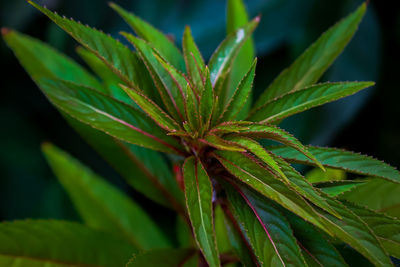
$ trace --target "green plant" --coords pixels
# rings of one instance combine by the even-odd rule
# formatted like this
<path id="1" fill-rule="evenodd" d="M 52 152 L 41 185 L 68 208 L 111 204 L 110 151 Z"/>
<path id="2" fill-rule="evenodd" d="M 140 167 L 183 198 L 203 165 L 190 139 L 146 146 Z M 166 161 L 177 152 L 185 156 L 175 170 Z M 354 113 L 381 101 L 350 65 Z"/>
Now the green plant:
<path id="1" fill-rule="evenodd" d="M 2 29 L 3 37 L 37 85 L 76 131 L 106 159 L 132 187 L 150 199 L 177 212 L 177 236 L 175 245 L 140 206 L 63 151 L 50 144 L 43 144 L 43 151 L 60 182 L 69 194 L 84 224 L 58 221 L 28 221 L 6 222 L 0 225 L 0 266 L 124 266 L 133 255 L 127 266 L 196 266 L 205 264 L 216 266 L 241 263 L 246 266 L 347 266 L 351 259 L 366 260 L 377 266 L 392 266 L 389 256 L 400 258 L 400 223 L 396 206 L 400 203 L 396 196 L 384 189 L 374 197 L 374 188 L 400 188 L 400 174 L 395 168 L 369 157 L 340 149 L 306 146 L 276 125 L 286 117 L 355 93 L 374 84 L 369 82 L 316 83 L 353 36 L 366 10 L 366 4 L 328 30 L 288 68 L 282 72 L 251 106 L 251 93 L 256 66 L 251 35 L 259 21 L 258 16 L 249 22 L 241 0 L 228 0 L 228 34 L 206 65 L 187 26 L 182 39 L 183 53 L 164 35 L 145 22 L 116 5 L 110 4 L 127 22 L 139 36 L 121 33 L 135 47 L 136 53 L 110 36 L 84 25 L 62 17 L 30 1 L 32 5 L 45 14 L 81 44 L 77 52 L 98 77 L 94 76 L 70 59 L 37 40 L 11 30 Z M 289 164 L 298 163 L 319 167 L 305 177 Z M 282 145 L 262 145 L 259 140 L 279 141 Z M 354 178 L 346 180 L 346 173 L 355 174 Z"/>

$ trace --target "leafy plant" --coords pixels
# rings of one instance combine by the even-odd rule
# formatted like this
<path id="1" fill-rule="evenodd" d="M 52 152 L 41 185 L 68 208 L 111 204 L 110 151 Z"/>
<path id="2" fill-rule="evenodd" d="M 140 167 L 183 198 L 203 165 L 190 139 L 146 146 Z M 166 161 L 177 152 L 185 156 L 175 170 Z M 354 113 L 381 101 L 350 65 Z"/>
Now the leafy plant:
<path id="1" fill-rule="evenodd" d="M 249 266 L 347 266 L 350 257 L 363 257 L 376 266 L 391 266 L 390 256 L 400 258 L 400 222 L 395 208 L 399 201 L 395 194 L 375 194 L 374 187 L 400 189 L 400 174 L 395 168 L 370 157 L 339 149 L 307 146 L 276 125 L 287 117 L 355 93 L 374 84 L 369 82 L 316 83 L 353 36 L 366 10 L 366 3 L 328 30 L 289 67 L 282 72 L 252 105 L 252 90 L 256 64 L 251 36 L 261 18 L 248 19 L 244 5 L 240 0 L 228 0 L 228 34 L 206 64 L 194 41 L 189 26 L 184 30 L 181 52 L 169 38 L 144 21 L 114 4 L 110 4 L 133 29 L 137 36 L 124 32 L 123 36 L 134 46 L 135 52 L 107 34 L 56 14 L 33 2 L 28 2 L 46 15 L 81 44 L 77 52 L 97 76 L 93 75 L 70 59 L 39 41 L 12 30 L 2 29 L 4 39 L 38 86 L 74 129 L 110 163 L 132 187 L 150 199 L 177 212 L 177 237 L 172 241 L 144 209 L 120 191 L 67 154 L 51 144 L 43 144 L 43 151 L 60 182 L 68 193 L 83 223 L 35 220 L 7 222 L 0 225 L 0 265 L 7 266 L 121 266 L 188 266 L 243 264 Z M 298 163 L 317 167 L 308 180 L 290 164 Z M 267 139 L 282 145 L 264 146 L 258 141 Z M 346 180 L 346 172 L 354 175 Z"/>

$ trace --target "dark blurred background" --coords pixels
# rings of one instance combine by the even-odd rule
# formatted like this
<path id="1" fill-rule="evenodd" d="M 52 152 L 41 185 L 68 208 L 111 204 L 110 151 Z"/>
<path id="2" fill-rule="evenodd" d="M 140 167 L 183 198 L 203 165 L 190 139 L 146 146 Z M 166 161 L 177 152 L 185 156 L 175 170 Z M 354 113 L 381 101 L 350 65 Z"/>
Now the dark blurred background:
<path id="1" fill-rule="evenodd" d="M 312 110 L 283 122 L 282 127 L 294 133 L 302 142 L 345 148 L 374 156 L 400 168 L 400 88 L 399 84 L 400 40 L 400 10 L 395 1 L 374 0 L 370 2 L 367 13 L 354 39 L 323 78 L 322 81 L 375 80 L 376 86 L 351 97 Z M 0 42 L 1 63 L 0 132 L 0 221 L 27 218 L 51 218 L 78 219 L 67 197 L 49 169 L 41 153 L 40 144 L 45 141 L 49 141 L 61 147 L 125 190 L 148 208 L 159 207 L 131 191 L 124 183 L 68 125 L 35 86 L 4 42 Z M 262 21 L 255 34 L 255 40 L 258 58 L 255 98 L 260 94 L 277 74 L 287 66 L 325 30 L 357 7 L 362 2 L 355 0 L 337 0 L 333 1 L 309 0 L 245 0 L 251 17 L 262 13 Z M 184 26 L 188 23 L 192 28 L 193 34 L 206 59 L 225 36 L 225 0 L 163 0 L 129 1 L 115 0 L 118 4 L 132 11 L 173 37 L 180 44 Z M 0 0 L 0 25 L 15 29 L 45 41 L 79 61 L 75 53 L 76 43 L 60 29 L 23 0 L 4 1 Z M 51 9 L 110 33 L 117 38 L 119 30 L 129 30 L 122 20 L 107 6 L 107 1 L 93 0 L 48 0 L 39 2 Z"/>

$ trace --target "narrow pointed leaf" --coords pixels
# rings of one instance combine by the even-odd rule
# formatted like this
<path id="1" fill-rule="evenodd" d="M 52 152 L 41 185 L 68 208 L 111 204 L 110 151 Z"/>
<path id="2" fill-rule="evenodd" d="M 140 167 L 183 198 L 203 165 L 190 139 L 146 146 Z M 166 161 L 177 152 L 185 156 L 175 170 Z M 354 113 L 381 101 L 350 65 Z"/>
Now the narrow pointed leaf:
<path id="1" fill-rule="evenodd" d="M 201 162 L 193 157 L 189 157 L 185 162 L 183 168 L 186 202 L 189 215 L 196 241 L 204 256 L 210 266 L 220 266 L 220 265 L 214 230 L 212 203 L 213 190 L 210 178 L 208 176 Z"/>
<path id="2" fill-rule="evenodd" d="M 43 81 L 40 83 L 42 89 L 53 104 L 74 118 L 97 129 L 105 132 L 112 136 L 127 142 L 163 152 L 176 153 L 180 153 L 178 149 L 179 145 L 176 140 L 165 135 L 164 131 L 155 124 L 142 112 L 106 96 L 100 94 L 92 90 L 85 87 L 60 81 Z"/>
<path id="3" fill-rule="evenodd" d="M 210 76 L 213 87 L 222 76 L 232 65 L 236 56 L 243 44 L 249 37 L 258 25 L 260 19 L 261 18 L 257 17 L 243 27 L 238 29 L 233 33 L 228 36 L 219 46 L 213 54 L 210 59 L 208 65 L 210 69 Z"/>
<path id="4" fill-rule="evenodd" d="M 329 230 L 322 224 L 318 215 L 304 199 L 299 196 L 296 192 L 291 190 L 287 185 L 274 177 L 268 171 L 257 164 L 250 158 L 238 152 L 222 151 L 216 151 L 215 156 L 231 174 L 238 178 L 239 180 L 248 185 L 266 197 L 274 201 L 325 231 L 329 233 Z"/>
<path id="5" fill-rule="evenodd" d="M 171 246 L 169 242 L 157 226 L 140 206 L 133 202 L 126 196 L 103 179 L 95 174 L 76 160 L 56 147 L 49 144 L 44 144 L 43 150 L 48 161 L 58 179 L 68 193 L 78 212 L 87 225 L 93 228 L 117 234 L 129 240 L 133 245 L 139 249 L 149 249 L 167 247 Z"/>
<path id="6" fill-rule="evenodd" d="M 351 39 L 357 29 L 360 22 L 366 10 L 366 3 L 364 3 L 354 12 L 332 27 L 327 31 L 313 44 L 288 68 L 283 71 L 264 92 L 259 98 L 254 106 L 253 110 L 263 106 L 266 102 L 289 92 L 293 92 L 297 90 L 313 84 L 319 80 L 319 79 L 342 51 Z"/>
<path id="7" fill-rule="evenodd" d="M 253 39 L 250 35 L 248 40 L 244 43 L 234 61 L 231 69 L 231 73 L 229 83 L 229 91 L 227 94 L 229 99 L 237 87 L 241 79 L 247 72 L 251 65 L 253 61 L 255 54 L 255 49 Z M 230 34 L 241 27 L 245 26 L 248 22 L 248 16 L 244 2 L 241 0 L 228 0 L 227 3 L 227 34 Z M 247 117 L 252 101 L 252 93 L 250 90 L 250 94 L 247 99 L 247 100 L 244 104 L 243 108 L 238 115 L 238 119 L 243 119 Z"/>
<path id="8" fill-rule="evenodd" d="M 121 16 L 132 28 L 138 36 L 145 40 L 153 45 L 155 49 L 175 67 L 181 71 L 185 70 L 185 65 L 183 57 L 181 53 L 177 47 L 173 43 L 170 39 L 158 30 L 148 23 L 131 13 L 126 11 L 115 3 L 111 3 L 110 6 L 121 15 Z"/>
<path id="9" fill-rule="evenodd" d="M 348 244 L 368 259 L 377 266 L 392 266 L 391 260 L 382 247 L 379 241 L 372 230 L 367 225 L 364 221 L 343 204 L 335 200 L 327 198 L 328 204 L 338 212 L 343 219 L 339 219 L 327 213 L 321 212 L 321 214 L 329 225 L 329 229 L 334 233 L 337 238 Z"/>
<path id="10" fill-rule="evenodd" d="M 0 265 L 4 266 L 65 267 L 69 266 L 100 267 L 117 267 L 124 266 L 131 256 L 137 249 L 124 240 L 113 235 L 92 229 L 77 223 L 63 221 L 49 220 L 26 220 L 24 221 L 5 222 L 0 224 L 0 238 L 2 241 L 0 244 Z"/>
<path id="11" fill-rule="evenodd" d="M 323 209 L 329 213 L 341 219 L 341 216 L 328 204 L 326 199 L 299 173 L 289 164 L 281 158 L 274 156 L 274 159 L 281 168 L 287 178 L 290 182 L 290 186 L 306 199 L 315 205 Z"/>
<path id="12" fill-rule="evenodd" d="M 126 33 L 122 33 L 124 37 L 126 37 L 128 41 L 132 43 L 138 52 L 152 76 L 154 82 L 156 86 L 164 104 L 170 114 L 176 119 L 183 119 L 182 115 L 184 111 L 184 102 L 182 93 L 179 89 L 176 79 L 173 79 L 168 71 L 164 67 L 157 58 L 156 52 L 149 43 L 130 34 Z M 186 80 L 184 84 L 186 87 Z"/>
<path id="13" fill-rule="evenodd" d="M 205 63 L 203 58 L 194 40 L 189 26 L 186 26 L 183 37 L 182 44 L 184 57 L 186 65 L 187 72 L 189 75 L 196 88 L 198 93 L 203 86 L 203 84 L 205 67 Z"/>
<path id="14" fill-rule="evenodd" d="M 358 216 L 364 221 L 368 224 L 378 238 L 382 245 L 389 254 L 397 258 L 400 258 L 400 220 L 375 212 L 366 208 L 361 207 L 344 201 L 343 203 L 349 208 Z"/>
<path id="15" fill-rule="evenodd" d="M 227 121 L 234 120 L 238 114 L 244 106 L 250 94 L 252 87 L 255 74 L 255 70 L 257 61 L 257 59 L 255 59 L 249 70 L 240 82 L 232 97 L 226 106 L 222 115 L 222 121 Z"/>
<path id="16" fill-rule="evenodd" d="M 125 265 L 128 267 L 141 267 L 156 266 L 171 267 L 182 266 L 190 257 L 196 253 L 193 249 L 158 249 L 156 250 L 151 250 L 139 253 L 133 256 L 131 260 Z"/>
<path id="17" fill-rule="evenodd" d="M 335 197 L 351 191 L 357 188 L 366 183 L 368 182 L 366 181 L 352 181 L 348 180 L 344 181 L 335 181 L 315 184 L 313 185 L 321 189 L 322 191 L 330 196 Z"/>
<path id="18" fill-rule="evenodd" d="M 147 92 L 148 88 L 150 93 L 152 85 L 146 84 L 149 80 L 144 78 L 147 74 L 146 68 L 135 53 L 121 43 L 110 36 L 94 29 L 76 22 L 60 16 L 41 6 L 32 1 L 27 1 L 32 5 L 47 16 L 83 46 L 93 52 L 102 60 L 126 83 L 131 86 L 135 85 Z"/>
<path id="19" fill-rule="evenodd" d="M 292 115 L 302 112 L 311 108 L 325 104 L 353 94 L 361 90 L 374 85 L 374 82 L 345 82 L 339 83 L 325 83 L 313 85 L 297 91 L 288 93 L 280 97 L 267 102 L 250 115 L 249 120 L 256 121 L 274 123 Z"/>
<path id="20" fill-rule="evenodd" d="M 230 204 L 230 208 L 247 236 L 261 266 L 306 266 L 306 265 L 298 247 L 289 225 L 285 218 L 276 210 L 273 203 L 266 199 L 264 199 L 247 189 L 235 186 L 235 189 L 231 186 L 227 188 L 225 184 L 226 190 Z"/>
<path id="21" fill-rule="evenodd" d="M 400 219 L 400 208 L 399 210 L 400 202 L 400 185 L 397 183 L 395 183 L 381 179 L 372 179 L 358 186 L 353 189 L 346 192 L 339 197 L 348 201 L 356 204 L 360 206 L 367 207 L 380 213 L 383 213 Z"/>
<path id="22" fill-rule="evenodd" d="M 214 216 L 215 234 L 219 253 L 222 254 L 231 252 L 232 248 L 229 238 L 228 234 L 228 230 L 226 226 L 227 224 L 226 222 L 224 213 L 220 205 L 216 205 L 214 208 Z"/>
<path id="23" fill-rule="evenodd" d="M 329 148 L 308 146 L 308 151 L 314 155 L 323 165 L 327 167 L 341 169 L 351 173 L 354 173 L 363 175 L 374 176 L 388 180 L 396 183 L 400 183 L 400 172 L 393 167 L 383 162 L 371 157 L 352 152 L 334 148 Z M 279 147 L 270 147 L 266 149 L 290 161 L 303 164 L 311 165 L 315 165 L 315 163 L 308 159 L 303 155 L 297 151 L 287 147 L 277 146 Z"/>
<path id="24" fill-rule="evenodd" d="M 333 245 L 328 242 L 326 236 L 320 232 L 314 227 L 303 220 L 297 216 L 291 213 L 281 209 L 285 216 L 289 221 L 291 228 L 293 229 L 294 235 L 298 241 L 308 266 L 312 267 L 335 266 L 340 267 L 344 267 L 348 266 L 340 254 Z"/>
<path id="25" fill-rule="evenodd" d="M 247 150 L 246 149 L 239 145 L 227 140 L 221 138 L 215 135 L 211 134 L 208 134 L 204 139 L 200 139 L 200 141 L 213 147 L 222 150 L 235 151 L 244 152 Z"/>
<path id="26" fill-rule="evenodd" d="M 295 137 L 283 130 L 275 126 L 267 124 L 257 123 L 251 123 L 247 124 L 243 121 L 243 126 L 250 128 L 245 130 L 240 131 L 240 135 L 252 136 L 256 138 L 265 138 L 273 140 L 284 144 L 295 149 L 305 156 L 313 162 L 319 167 L 324 170 L 324 168 L 322 165 L 308 149 L 308 148 L 299 142 Z"/>
<path id="27" fill-rule="evenodd" d="M 200 116 L 202 120 L 203 126 L 208 128 L 210 122 L 214 107 L 214 91 L 211 83 L 209 70 L 206 67 L 205 82 L 204 89 L 202 92 L 200 96 L 200 107 L 199 105 L 200 112 Z"/>
<path id="28" fill-rule="evenodd" d="M 135 102 L 149 117 L 153 119 L 154 122 L 162 128 L 168 131 L 172 132 L 180 130 L 179 124 L 174 120 L 159 107 L 150 99 L 146 96 L 137 88 L 129 88 L 123 85 L 120 85 L 123 89 Z"/>
<path id="29" fill-rule="evenodd" d="M 182 210 L 182 193 L 173 179 L 170 171 L 165 161 L 157 152 L 122 142 L 104 133 L 76 120 L 65 113 L 61 112 L 71 126 L 105 159 L 124 177 L 131 186 L 151 199 L 162 205 L 169 207 L 173 206 L 178 210 Z M 81 67 L 65 56 L 57 52 L 52 48 L 40 41 L 14 31 L 10 31 L 3 36 L 7 43 L 20 61 L 22 65 L 40 88 L 40 80 L 44 78 L 52 79 L 56 78 L 65 80 L 91 87 L 101 92 L 107 93 L 102 87 L 98 88 L 98 82 Z"/>
<path id="30" fill-rule="evenodd" d="M 200 126 L 199 106 L 195 95 L 192 88 L 191 88 L 189 84 L 187 84 L 186 91 L 187 94 L 185 99 L 186 99 L 185 109 L 186 109 L 185 113 L 186 113 L 187 120 L 192 131 L 193 132 L 197 133 Z"/>

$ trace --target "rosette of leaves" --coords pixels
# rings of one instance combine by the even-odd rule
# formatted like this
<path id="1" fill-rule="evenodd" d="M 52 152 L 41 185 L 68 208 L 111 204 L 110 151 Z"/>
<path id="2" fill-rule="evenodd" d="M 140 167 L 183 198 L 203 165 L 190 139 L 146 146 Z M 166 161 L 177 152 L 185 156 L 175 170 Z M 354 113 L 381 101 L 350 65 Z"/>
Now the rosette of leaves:
<path id="1" fill-rule="evenodd" d="M 316 83 L 352 38 L 366 10 L 366 3 L 328 30 L 290 66 L 282 72 L 256 101 L 252 100 L 252 90 L 256 69 L 256 61 L 251 36 L 259 21 L 259 16 L 249 21 L 243 3 L 238 0 L 228 0 L 227 36 L 206 63 L 194 41 L 189 26 L 184 31 L 181 50 L 165 35 L 144 21 L 114 4 L 110 4 L 133 29 L 136 34 L 121 33 L 133 46 L 128 47 L 102 32 L 56 14 L 32 2 L 28 2 L 46 15 L 81 44 L 77 51 L 95 75 L 87 71 L 72 60 L 39 41 L 12 30 L 2 29 L 4 39 L 43 93 L 65 118 L 126 180 L 132 187 L 150 199 L 177 212 L 176 242 L 171 241 L 140 205 L 64 152 L 50 144 L 44 144 L 43 149 L 48 161 L 82 218 L 83 224 L 58 221 L 19 221 L 0 224 L 0 262 L 2 266 L 123 266 L 218 266 L 229 264 L 249 266 L 347 266 L 356 259 L 367 261 L 377 266 L 391 266 L 390 256 L 400 257 L 400 223 L 392 213 L 381 214 L 383 199 L 395 206 L 399 204 L 393 194 L 374 195 L 372 183 L 399 189 L 400 173 L 394 168 L 373 158 L 340 149 L 307 146 L 276 125 L 287 117 L 355 93 L 374 84 L 370 82 Z M 309 181 L 290 164 L 298 163 L 317 167 Z M 264 138 L 280 144 L 266 147 L 258 142 Z M 335 174 L 353 173 L 352 180 L 346 180 L 344 175 Z"/>

